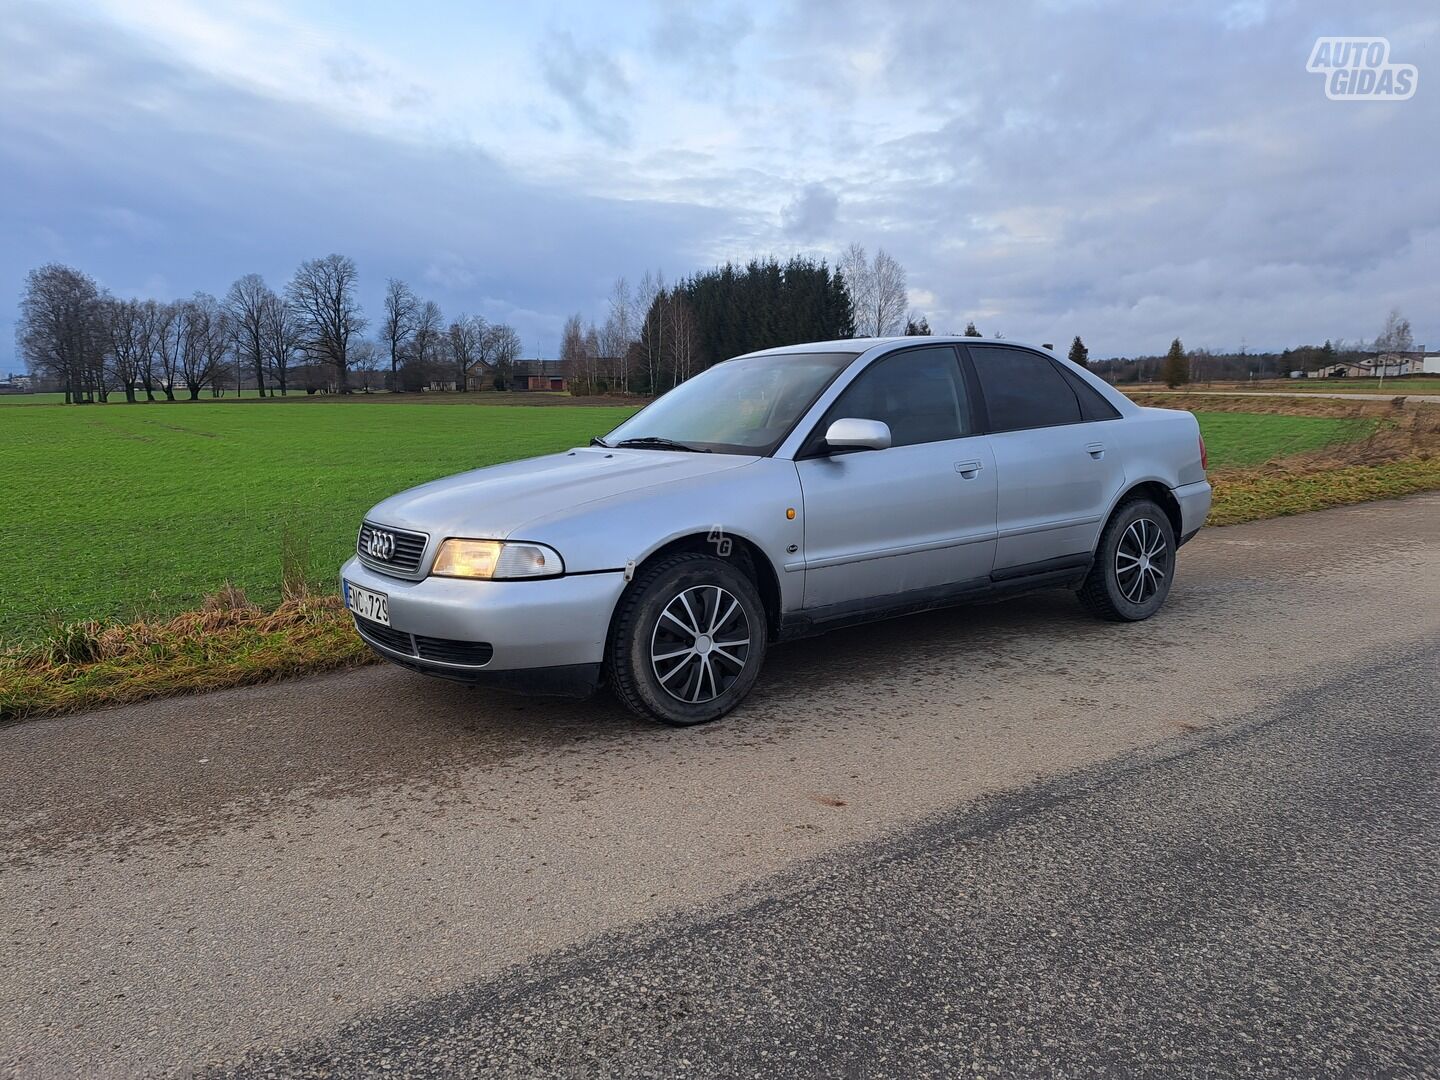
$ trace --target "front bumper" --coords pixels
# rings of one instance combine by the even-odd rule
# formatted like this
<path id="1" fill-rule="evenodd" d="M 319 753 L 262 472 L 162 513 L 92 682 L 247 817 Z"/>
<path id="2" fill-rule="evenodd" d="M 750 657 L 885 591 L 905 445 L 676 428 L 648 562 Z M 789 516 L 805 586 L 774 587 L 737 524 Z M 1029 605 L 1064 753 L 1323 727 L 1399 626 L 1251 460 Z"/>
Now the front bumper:
<path id="1" fill-rule="evenodd" d="M 490 659 L 482 665 L 454 666 L 431 663 L 383 648 L 367 638 L 367 642 L 388 658 L 431 673 L 460 677 L 470 674 L 597 665 L 602 662 L 611 616 L 625 585 L 623 571 L 574 575 L 530 581 L 485 581 L 430 577 L 415 582 L 373 572 L 353 556 L 341 569 L 341 578 L 357 586 L 387 595 L 391 627 L 400 633 L 466 642 L 487 642 L 493 647 Z"/>

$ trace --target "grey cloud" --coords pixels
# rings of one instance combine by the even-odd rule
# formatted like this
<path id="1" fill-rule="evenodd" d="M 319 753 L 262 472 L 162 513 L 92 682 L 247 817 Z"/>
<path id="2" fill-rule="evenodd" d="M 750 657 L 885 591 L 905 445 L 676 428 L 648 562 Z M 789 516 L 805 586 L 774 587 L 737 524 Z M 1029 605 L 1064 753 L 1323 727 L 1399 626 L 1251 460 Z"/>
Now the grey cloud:
<path id="1" fill-rule="evenodd" d="M 736 51 L 754 29 L 754 22 L 746 11 L 736 5 L 725 5 L 707 13 L 702 6 L 666 3 L 661 8 L 659 17 L 649 36 L 652 53 L 662 63 L 683 68 L 690 79 L 694 92 L 702 98 L 725 92 L 738 73 Z"/>
<path id="2" fill-rule="evenodd" d="M 1373 334 L 1388 307 L 1398 303 L 1415 322 L 1417 339 L 1440 341 L 1440 318 L 1426 285 L 1440 277 L 1440 199 L 1434 194 L 1436 99 L 1340 108 L 1304 68 L 1317 26 L 1342 25 L 1351 12 L 1343 4 L 1238 4 L 1224 9 L 1196 2 L 1117 11 L 1108 4 L 978 7 L 957 21 L 949 4 L 916 3 L 900 18 L 862 5 L 810 6 L 792 25 L 798 35 L 786 44 L 789 67 L 808 72 L 844 40 L 871 43 L 884 59 L 880 100 L 909 101 L 907 117 L 935 117 L 931 132 L 856 148 L 857 173 L 873 180 L 846 202 L 845 228 L 869 244 L 882 243 L 906 263 L 912 284 L 938 296 L 937 325 L 962 326 L 966 315 L 987 310 L 984 329 L 1040 340 L 1064 340 L 1079 331 L 1100 355 L 1162 349 L 1176 333 L 1196 345 L 1272 347 L 1328 336 Z M 1411 6 L 1384 2 L 1366 10 L 1367 24 L 1391 35 L 1394 59 L 1415 62 L 1435 53 L 1436 23 L 1416 22 Z M 828 132 L 836 140 L 854 135 L 844 116 Z M 903 49 L 894 44 L 896 23 L 903 24 Z M 799 91 L 820 93 L 806 74 Z"/>
<path id="3" fill-rule="evenodd" d="M 360 134 L 319 112 L 245 92 L 178 64 L 125 36 L 40 6 L 20 7 L 0 28 L 0 52 L 12 60 L 0 74 L 0 174 L 7 177 L 7 198 L 0 203 L 0 276 L 14 297 L 27 269 L 59 255 L 119 292 L 160 280 L 187 294 L 198 288 L 220 295 L 237 276 L 254 271 L 281 285 L 302 259 L 337 250 L 353 255 L 361 270 L 362 302 L 377 313 L 387 276 L 404 277 L 448 311 L 479 310 L 481 298 L 513 306 L 526 351 L 556 349 L 558 316 L 575 309 L 601 311 L 610 279 L 637 266 L 704 264 L 716 236 L 730 230 L 727 214 L 699 206 L 589 197 L 515 176 L 477 148 L 429 147 Z M 0 370 L 13 366 L 10 327 L 0 324 Z M 74 57 L 63 76 L 52 71 L 55 56 Z M 13 320 L 13 307 L 3 307 L 0 320 Z M 135 228 L 153 220 L 164 229 Z"/>
<path id="4" fill-rule="evenodd" d="M 839 202 L 837 195 L 822 183 L 814 182 L 806 185 L 800 193 L 781 209 L 781 223 L 785 234 L 802 240 L 812 240 L 826 236 L 835 223 Z"/>
<path id="5" fill-rule="evenodd" d="M 542 76 L 547 87 L 565 102 L 576 119 L 583 127 L 606 143 L 619 146 L 628 145 L 630 138 L 630 123 L 618 105 L 630 96 L 631 88 L 621 68 L 608 54 L 597 48 L 580 46 L 567 30 L 553 33 L 540 50 L 539 58 Z"/>

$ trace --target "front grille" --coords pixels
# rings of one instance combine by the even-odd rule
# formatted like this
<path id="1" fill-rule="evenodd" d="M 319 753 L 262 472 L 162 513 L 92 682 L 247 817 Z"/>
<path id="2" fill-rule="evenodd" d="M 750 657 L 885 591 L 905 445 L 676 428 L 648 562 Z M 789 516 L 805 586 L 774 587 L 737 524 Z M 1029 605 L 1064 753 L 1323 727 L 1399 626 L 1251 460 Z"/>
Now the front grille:
<path id="1" fill-rule="evenodd" d="M 413 655 L 414 651 L 411 635 L 363 618 L 355 616 L 356 628 L 361 634 L 377 643 L 393 650 Z"/>
<path id="2" fill-rule="evenodd" d="M 423 659 L 447 663 L 480 666 L 489 662 L 494 654 L 491 643 L 463 641 L 428 637 L 415 635 L 414 640 L 418 656 Z"/>
<path id="3" fill-rule="evenodd" d="M 409 634 L 354 615 L 357 632 L 370 643 L 419 659 L 444 664 L 477 667 L 487 664 L 493 658 L 493 647 L 490 643 L 438 638 Z"/>
<path id="4" fill-rule="evenodd" d="M 428 541 L 426 534 L 403 530 L 364 521 L 357 537 L 356 550 L 361 562 L 383 572 L 414 574 L 418 569 Z M 394 537 L 393 550 L 385 559 L 370 552 L 377 533 Z"/>

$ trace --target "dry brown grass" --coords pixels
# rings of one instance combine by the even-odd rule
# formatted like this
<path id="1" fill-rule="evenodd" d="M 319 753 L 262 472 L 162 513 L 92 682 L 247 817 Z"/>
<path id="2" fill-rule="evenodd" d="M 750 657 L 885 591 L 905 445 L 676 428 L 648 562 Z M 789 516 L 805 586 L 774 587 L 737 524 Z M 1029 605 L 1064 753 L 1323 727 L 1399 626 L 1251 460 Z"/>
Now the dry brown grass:
<path id="1" fill-rule="evenodd" d="M 294 596 L 272 611 L 253 606 L 239 589 L 227 588 L 208 598 L 200 609 L 163 621 L 108 625 L 88 620 L 58 626 L 38 643 L 0 654 L 0 722 L 180 693 L 193 693 L 261 682 L 369 663 L 375 657 L 355 634 L 337 596 Z"/>
<path id="2" fill-rule="evenodd" d="M 1240 412 L 1372 419 L 1381 421 L 1367 438 L 1335 443 L 1317 451 L 1292 456 L 1254 467 L 1213 470 L 1214 504 L 1207 525 L 1221 526 L 1440 489 L 1440 407 L 1425 405 L 1406 407 L 1398 402 L 1354 402 L 1334 399 L 1246 398 L 1193 396 L 1135 395 L 1136 403 L 1199 412 Z"/>

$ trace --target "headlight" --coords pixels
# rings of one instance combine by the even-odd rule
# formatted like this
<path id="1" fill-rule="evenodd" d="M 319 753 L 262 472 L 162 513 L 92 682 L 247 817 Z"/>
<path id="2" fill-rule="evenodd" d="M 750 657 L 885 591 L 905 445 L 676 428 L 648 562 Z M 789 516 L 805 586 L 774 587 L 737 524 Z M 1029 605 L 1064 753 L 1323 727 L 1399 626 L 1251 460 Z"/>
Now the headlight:
<path id="1" fill-rule="evenodd" d="M 464 539 L 447 539 L 441 544 L 431 571 L 432 575 L 462 578 L 502 580 L 558 576 L 564 572 L 563 561 L 558 553 L 545 545 L 530 543 L 517 543 Z"/>

